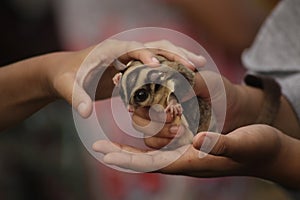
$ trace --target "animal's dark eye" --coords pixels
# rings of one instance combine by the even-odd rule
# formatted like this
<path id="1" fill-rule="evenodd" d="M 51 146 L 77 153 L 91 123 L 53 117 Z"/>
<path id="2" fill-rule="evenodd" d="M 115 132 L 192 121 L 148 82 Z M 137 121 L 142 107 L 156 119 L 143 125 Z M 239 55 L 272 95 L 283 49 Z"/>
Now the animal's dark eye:
<path id="1" fill-rule="evenodd" d="M 147 90 L 143 89 L 140 89 L 136 91 L 134 95 L 134 98 L 135 102 L 142 102 L 146 100 L 148 98 L 149 94 Z"/>

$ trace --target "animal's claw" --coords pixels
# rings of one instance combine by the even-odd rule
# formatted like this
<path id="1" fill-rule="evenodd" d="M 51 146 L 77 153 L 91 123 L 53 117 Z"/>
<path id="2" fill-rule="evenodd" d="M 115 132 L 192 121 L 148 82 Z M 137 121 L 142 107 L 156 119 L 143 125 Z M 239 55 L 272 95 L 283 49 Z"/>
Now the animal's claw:
<path id="1" fill-rule="evenodd" d="M 181 105 L 177 103 L 175 104 L 170 104 L 165 108 L 165 112 L 170 112 L 170 113 L 173 117 L 174 115 L 177 116 L 177 115 L 180 116 L 182 115 L 183 109 Z"/>

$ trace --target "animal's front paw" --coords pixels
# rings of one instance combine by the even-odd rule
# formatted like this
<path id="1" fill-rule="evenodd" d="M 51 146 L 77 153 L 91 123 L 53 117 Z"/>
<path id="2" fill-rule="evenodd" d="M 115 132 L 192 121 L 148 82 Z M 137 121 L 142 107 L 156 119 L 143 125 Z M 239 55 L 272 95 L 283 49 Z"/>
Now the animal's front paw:
<path id="1" fill-rule="evenodd" d="M 175 103 L 170 103 L 165 109 L 166 114 L 168 112 L 170 113 L 172 117 L 174 116 L 178 116 L 176 115 L 180 116 L 182 115 L 183 109 L 181 105 L 177 103 L 173 104 Z"/>

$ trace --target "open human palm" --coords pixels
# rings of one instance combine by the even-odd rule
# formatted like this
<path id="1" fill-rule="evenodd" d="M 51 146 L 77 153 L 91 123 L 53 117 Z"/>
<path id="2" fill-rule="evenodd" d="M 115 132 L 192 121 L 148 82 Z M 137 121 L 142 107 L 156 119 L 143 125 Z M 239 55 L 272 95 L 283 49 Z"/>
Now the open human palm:
<path id="1" fill-rule="evenodd" d="M 140 172 L 158 172 L 168 174 L 177 174 L 198 177 L 212 177 L 245 175 L 258 177 L 278 181 L 288 185 L 289 181 L 285 178 L 284 163 L 290 160 L 289 153 L 293 153 L 294 150 L 290 148 L 298 141 L 283 134 L 278 130 L 272 127 L 265 125 L 250 125 L 235 130 L 225 135 L 220 135 L 216 133 L 206 132 L 199 133 L 194 137 L 193 144 L 182 146 L 172 150 L 150 150 L 140 149 L 130 146 L 113 143 L 105 140 L 101 140 L 94 143 L 93 149 L 104 154 L 103 161 L 108 164 Z M 212 141 L 216 140 L 215 144 L 210 152 L 203 152 L 198 149 L 207 141 Z M 273 174 L 277 174 L 275 179 Z"/>

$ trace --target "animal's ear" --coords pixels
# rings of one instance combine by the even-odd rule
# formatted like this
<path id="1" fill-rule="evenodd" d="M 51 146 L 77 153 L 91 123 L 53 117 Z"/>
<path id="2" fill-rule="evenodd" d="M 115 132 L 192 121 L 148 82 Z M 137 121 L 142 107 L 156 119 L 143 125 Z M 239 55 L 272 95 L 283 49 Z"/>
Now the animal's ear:
<path id="1" fill-rule="evenodd" d="M 118 86 L 116 87 L 120 86 L 120 81 L 122 77 L 122 73 L 120 72 L 116 74 L 115 75 L 112 79 L 112 80 L 115 85 L 116 86 Z"/>
<path id="2" fill-rule="evenodd" d="M 166 77 L 166 73 L 162 72 L 163 71 L 154 70 L 153 71 L 149 73 L 148 77 L 151 82 L 160 83 L 158 82 L 165 81 Z"/>

